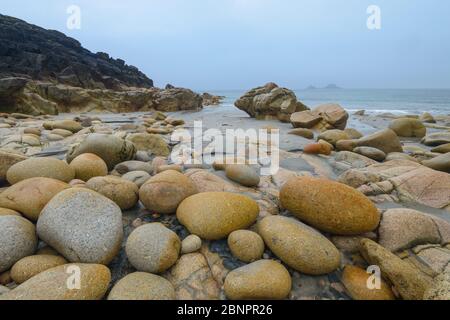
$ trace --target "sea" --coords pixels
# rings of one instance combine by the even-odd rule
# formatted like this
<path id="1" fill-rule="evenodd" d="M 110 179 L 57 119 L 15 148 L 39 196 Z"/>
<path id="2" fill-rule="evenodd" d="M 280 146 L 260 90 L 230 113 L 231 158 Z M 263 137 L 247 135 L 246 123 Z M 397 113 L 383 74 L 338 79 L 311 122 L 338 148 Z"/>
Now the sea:
<path id="1" fill-rule="evenodd" d="M 304 90 L 294 90 L 298 100 L 311 108 L 326 103 L 337 103 L 344 107 L 347 111 L 352 112 L 365 109 L 367 114 L 383 113 L 404 114 L 421 114 L 424 112 L 429 112 L 434 115 L 450 115 L 450 89 L 308 89 Z M 234 102 L 245 93 L 245 90 L 214 90 L 206 92 L 226 97 L 222 103 L 223 107 L 229 109 L 234 108 Z"/>

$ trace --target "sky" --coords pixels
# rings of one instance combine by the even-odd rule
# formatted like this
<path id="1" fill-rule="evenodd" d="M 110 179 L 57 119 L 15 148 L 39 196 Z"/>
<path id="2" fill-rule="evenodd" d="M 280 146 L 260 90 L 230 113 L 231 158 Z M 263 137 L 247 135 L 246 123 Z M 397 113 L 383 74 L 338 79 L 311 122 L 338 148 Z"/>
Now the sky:
<path id="1" fill-rule="evenodd" d="M 58 30 L 80 41 L 83 46 L 94 52 L 102 51 L 137 67 L 155 81 L 156 86 L 163 87 L 166 83 L 198 90 L 217 90 L 248 89 L 271 81 L 295 90 L 311 85 L 322 87 L 332 83 L 345 88 L 450 88 L 450 1 L 446 0 L 126 0 L 1 0 L 0 13 L 16 17 L 48 29 Z M 381 29 L 370 30 L 367 26 L 367 8 L 375 4 L 380 10 Z M 80 8 L 80 29 L 68 29 L 67 21 L 70 16 L 66 9 L 74 4 Z"/>

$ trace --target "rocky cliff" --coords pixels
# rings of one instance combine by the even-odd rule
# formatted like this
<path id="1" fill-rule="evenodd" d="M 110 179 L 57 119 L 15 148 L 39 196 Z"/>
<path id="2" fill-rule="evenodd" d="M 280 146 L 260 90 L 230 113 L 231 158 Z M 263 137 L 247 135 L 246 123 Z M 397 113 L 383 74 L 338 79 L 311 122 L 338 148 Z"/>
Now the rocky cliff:
<path id="1" fill-rule="evenodd" d="M 93 53 L 82 47 L 79 42 L 57 31 L 47 30 L 12 17 L 0 15 L 0 111 L 34 114 L 57 114 L 61 112 L 128 112 L 153 110 L 168 111 L 202 109 L 202 97 L 188 89 L 178 88 L 168 88 L 164 90 L 154 88 L 153 81 L 135 67 L 127 65 L 124 60 L 111 58 L 105 53 Z"/>

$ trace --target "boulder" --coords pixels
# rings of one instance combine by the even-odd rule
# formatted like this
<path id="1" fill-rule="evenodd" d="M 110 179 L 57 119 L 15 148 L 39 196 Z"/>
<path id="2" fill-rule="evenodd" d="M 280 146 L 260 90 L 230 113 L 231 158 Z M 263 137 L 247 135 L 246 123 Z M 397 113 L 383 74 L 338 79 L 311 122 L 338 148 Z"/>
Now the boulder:
<path id="1" fill-rule="evenodd" d="M 9 215 L 7 216 L 0 216 L 0 241 L 1 245 L 0 256 L 0 273 L 10 269 L 16 262 L 23 258 L 31 255 L 35 252 L 38 240 L 36 234 L 35 227 L 31 222 L 24 218 L 16 216 Z"/>
<path id="2" fill-rule="evenodd" d="M 64 161 L 53 158 L 30 158 L 20 162 L 10 167 L 7 173 L 7 180 L 12 185 L 24 180 L 37 177 L 44 177 L 59 180 L 65 182 L 69 182 L 75 178 L 75 171 Z"/>
<path id="3" fill-rule="evenodd" d="M 430 113 L 426 112 L 422 114 L 419 119 L 422 123 L 436 123 L 436 121 L 432 115 Z"/>
<path id="4" fill-rule="evenodd" d="M 79 155 L 87 153 L 92 153 L 103 159 L 107 165 L 109 170 L 111 170 L 119 163 L 133 159 L 136 153 L 136 148 L 133 143 L 121 139 L 112 135 L 100 134 L 90 134 L 82 143 L 71 148 L 68 152 L 66 156 L 67 161 L 70 163 Z"/>
<path id="5" fill-rule="evenodd" d="M 70 162 L 70 167 L 72 167 L 75 172 L 75 178 L 86 182 L 92 178 L 97 177 L 106 176 L 108 173 L 108 168 L 104 160 L 98 156 L 92 153 L 85 153 L 78 156 Z"/>
<path id="6" fill-rule="evenodd" d="M 125 277 L 119 280 L 114 286 L 108 296 L 108 300 L 120 300 L 124 301 L 137 300 L 175 300 L 175 291 L 173 286 L 169 281 L 162 277 L 148 273 L 140 272 L 135 272 L 125 276 Z"/>
<path id="7" fill-rule="evenodd" d="M 268 248 L 279 258 L 285 263 L 297 271 L 310 275 L 321 275 L 331 273 L 340 267 L 340 254 L 336 247 L 325 237 L 315 230 L 308 226 L 294 219 L 280 216 L 270 216 L 261 220 L 257 225 L 258 231 Z"/>
<path id="8" fill-rule="evenodd" d="M 441 237 L 437 221 L 434 220 L 428 215 L 418 211 L 410 209 L 390 209 L 383 214 L 379 229 L 379 244 L 390 251 L 395 252 L 412 248 L 417 245 L 432 244 L 441 244 Z M 445 224 L 450 231 L 450 224 L 442 220 L 438 224 Z"/>
<path id="9" fill-rule="evenodd" d="M 127 239 L 126 248 L 126 252 L 129 262 L 139 271 L 154 273 L 162 273 L 171 267 L 178 259 L 181 247 L 181 241 L 175 233 L 160 223 L 151 223 L 139 227 L 133 231 Z"/>
<path id="10" fill-rule="evenodd" d="M 273 300 L 279 300 L 287 298 L 292 288 L 292 281 L 289 273 L 285 267 L 276 261 L 270 260 L 261 260 L 231 271 L 225 279 L 224 288 L 225 293 L 228 299 L 233 300 L 260 300 L 264 299 Z"/>
<path id="11" fill-rule="evenodd" d="M 57 121 L 43 122 L 43 127 L 47 130 L 62 129 L 75 133 L 82 130 L 83 128 L 80 123 L 72 120 L 61 120 Z"/>
<path id="12" fill-rule="evenodd" d="M 6 178 L 6 174 L 10 167 L 19 162 L 26 160 L 28 157 L 19 153 L 16 153 L 10 150 L 2 149 L 0 149 L 0 181 L 5 179 Z"/>
<path id="13" fill-rule="evenodd" d="M 432 146 L 434 147 L 450 143 L 450 132 L 447 132 L 443 131 L 441 132 L 433 133 L 426 136 L 420 142 L 428 146 Z"/>
<path id="14" fill-rule="evenodd" d="M 342 140 L 338 142 L 336 146 L 338 150 L 349 151 L 353 151 L 354 148 L 359 147 L 370 147 L 378 149 L 382 151 L 386 154 L 393 152 L 403 152 L 403 148 L 399 139 L 395 132 L 389 129 L 385 129 L 377 132 L 373 134 L 362 138 L 357 140 Z"/>
<path id="15" fill-rule="evenodd" d="M 354 149 L 353 152 L 360 154 L 376 161 L 382 162 L 383 161 L 386 159 L 386 154 L 382 151 L 378 149 L 370 147 L 358 147 Z"/>
<path id="16" fill-rule="evenodd" d="M 4 295 L 0 296 L 0 300 L 99 300 L 103 298 L 108 288 L 111 278 L 111 273 L 109 269 L 103 265 L 93 264 L 65 264 L 47 270 L 35 276 Z M 73 279 L 75 274 L 80 275 L 80 281 L 76 283 Z M 79 289 L 75 286 L 79 284 Z"/>
<path id="17" fill-rule="evenodd" d="M 259 213 L 259 208 L 257 203 L 249 197 L 243 195 L 225 192 L 207 192 L 191 196 L 183 201 L 179 206 L 177 210 L 177 217 L 180 223 L 184 225 L 191 233 L 208 240 L 218 240 L 226 237 L 232 232 L 241 229 L 246 229 L 254 223 Z"/>
<path id="18" fill-rule="evenodd" d="M 261 259 L 263 255 L 265 247 L 263 240 L 257 233 L 247 230 L 239 230 L 231 233 L 228 238 L 227 242 L 230 249 L 233 255 L 240 260 L 247 263 L 253 262 Z"/>
<path id="19" fill-rule="evenodd" d="M 168 145 L 164 139 L 160 135 L 156 134 L 140 133 L 135 133 L 137 134 L 132 134 L 127 137 L 127 141 L 131 142 L 136 146 L 137 150 L 151 152 L 153 155 L 166 157 L 170 154 L 170 150 Z"/>
<path id="20" fill-rule="evenodd" d="M 394 119 L 388 127 L 395 132 L 399 137 L 412 137 L 423 138 L 426 134 L 426 128 L 420 120 L 411 118 L 401 118 L 397 119 Z"/>
<path id="21" fill-rule="evenodd" d="M 11 209 L 3 208 L 0 207 L 0 216 L 8 216 L 12 215 L 13 216 L 17 216 L 21 217 L 21 215 L 20 213 L 16 211 Z"/>
<path id="22" fill-rule="evenodd" d="M 338 141 L 343 140 L 349 140 L 350 136 L 344 131 L 342 130 L 334 129 L 332 130 L 327 130 L 323 132 L 319 135 L 317 139 L 320 140 L 324 140 L 331 144 L 335 147 Z"/>
<path id="23" fill-rule="evenodd" d="M 360 250 L 366 261 L 370 264 L 379 266 L 383 274 L 393 285 L 402 298 L 406 300 L 421 300 L 424 296 L 424 294 L 430 285 L 429 279 L 410 263 L 404 261 L 388 250 L 371 240 L 367 239 L 362 239 Z"/>
<path id="24" fill-rule="evenodd" d="M 67 264 L 67 262 L 64 258 L 60 256 L 50 255 L 45 255 L 41 254 L 39 255 L 29 256 L 22 259 L 15 263 L 11 269 L 11 277 L 15 283 L 20 284 L 28 280 L 38 274 L 52 268 L 62 265 Z"/>
<path id="25" fill-rule="evenodd" d="M 269 119 L 277 119 L 284 122 L 289 122 L 291 114 L 308 109 L 308 108 L 298 101 L 293 91 L 283 88 L 278 87 L 275 83 L 269 83 L 264 86 L 255 88 L 246 93 L 235 102 L 235 106 L 244 111 L 252 117 L 260 120 Z"/>
<path id="26" fill-rule="evenodd" d="M 435 278 L 429 288 L 425 292 L 423 300 L 433 300 L 446 301 L 450 300 L 450 272 L 444 272 Z"/>
<path id="27" fill-rule="evenodd" d="M 258 173 L 251 166 L 247 165 L 234 164 L 232 165 L 227 165 L 225 171 L 227 177 L 232 180 L 244 186 L 249 187 L 257 187 L 260 182 L 260 177 Z"/>
<path id="28" fill-rule="evenodd" d="M 380 220 L 380 216 L 377 209 L 373 203 L 360 192 L 346 185 L 336 182 L 328 180 L 309 177 L 298 177 L 288 181 L 282 188 L 280 192 L 280 199 L 282 206 L 291 212 L 301 220 L 319 229 L 320 230 L 340 235 L 356 235 L 372 231 L 377 228 Z"/>
<path id="29" fill-rule="evenodd" d="M 431 150 L 431 152 L 436 153 L 440 153 L 444 154 L 446 153 L 450 153 L 450 143 L 448 143 L 436 147 Z"/>
<path id="30" fill-rule="evenodd" d="M 65 189 L 70 188 L 68 184 L 58 180 L 47 178 L 31 178 L 19 182 L 9 188 L 0 194 L 0 207 L 11 209 L 21 213 L 30 220 L 37 221 L 42 210 L 49 201 L 57 194 Z"/>
<path id="31" fill-rule="evenodd" d="M 290 120 L 294 128 L 303 128 L 310 129 L 317 125 L 318 123 L 322 121 L 322 117 L 313 112 L 309 110 L 298 112 L 292 114 Z"/>
<path id="32" fill-rule="evenodd" d="M 138 200 L 138 196 L 139 190 L 137 186 L 133 183 L 127 180 L 118 177 L 112 176 L 107 176 L 103 177 L 95 177 L 86 182 L 86 187 L 101 194 L 114 202 L 123 210 L 127 210 L 133 208 L 137 204 Z"/>
<path id="33" fill-rule="evenodd" d="M 422 162 L 423 165 L 432 169 L 445 172 L 450 173 L 450 152 L 438 156 L 429 160 L 423 161 Z"/>
<path id="34" fill-rule="evenodd" d="M 139 190 L 139 198 L 144 205 L 148 210 L 155 211 L 159 213 L 168 214 L 175 213 L 180 203 L 187 198 L 197 193 L 198 191 L 195 185 L 191 179 L 183 174 L 173 170 L 169 170 L 158 174 L 147 181 Z"/>
<path id="35" fill-rule="evenodd" d="M 47 205 L 42 212 L 37 223 L 37 232 L 40 239 L 55 249 L 67 259 L 72 262 L 108 264 L 119 253 L 123 236 L 122 211 L 114 202 L 94 191 L 83 188 L 71 188 L 63 191 L 56 195 Z"/>

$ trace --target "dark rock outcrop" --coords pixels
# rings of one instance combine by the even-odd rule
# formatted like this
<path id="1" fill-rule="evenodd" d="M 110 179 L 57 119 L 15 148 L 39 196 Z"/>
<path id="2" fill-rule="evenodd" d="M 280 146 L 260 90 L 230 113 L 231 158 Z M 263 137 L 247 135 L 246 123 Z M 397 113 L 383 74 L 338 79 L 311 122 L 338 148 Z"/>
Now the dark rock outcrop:
<path id="1" fill-rule="evenodd" d="M 31 79 L 56 82 L 72 86 L 90 89 L 110 89 L 117 90 L 123 87 L 140 87 L 149 88 L 153 87 L 153 81 L 135 67 L 126 65 L 123 60 L 110 58 L 107 53 L 93 53 L 82 47 L 78 41 L 68 37 L 57 31 L 47 30 L 12 17 L 0 15 L 0 78 L 11 77 L 27 77 Z"/>
<path id="2" fill-rule="evenodd" d="M 195 110 L 201 109 L 203 100 L 201 96 L 188 89 L 169 86 L 164 90 L 153 87 L 153 82 L 135 67 L 126 65 L 123 60 L 110 58 L 106 53 L 92 53 L 81 46 L 79 42 L 56 31 L 47 30 L 8 16 L 0 15 L 0 110 L 5 112 L 37 115 L 42 114 L 57 114 L 61 112 L 129 112 L 155 110 L 164 111 Z"/>

